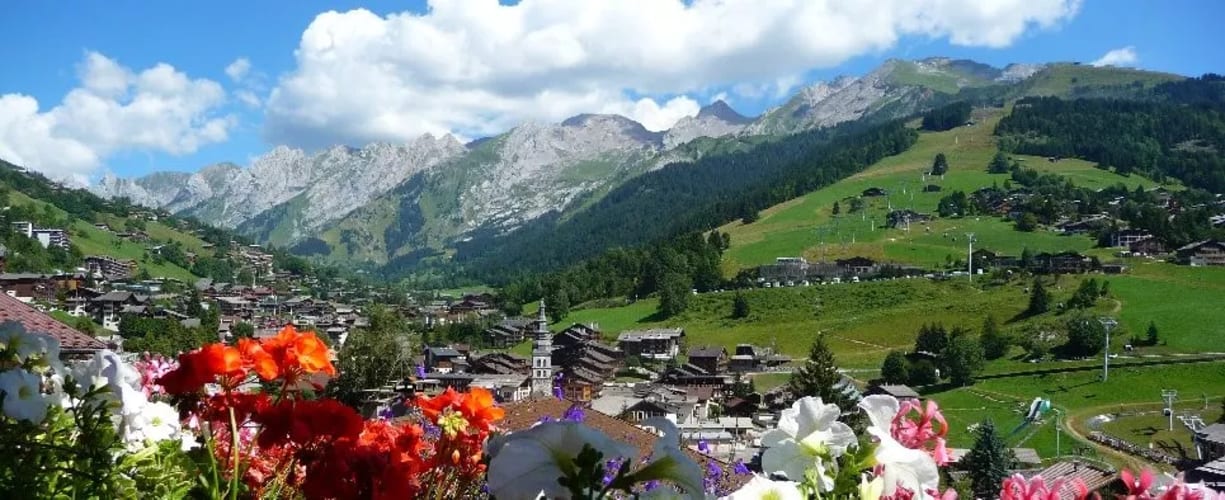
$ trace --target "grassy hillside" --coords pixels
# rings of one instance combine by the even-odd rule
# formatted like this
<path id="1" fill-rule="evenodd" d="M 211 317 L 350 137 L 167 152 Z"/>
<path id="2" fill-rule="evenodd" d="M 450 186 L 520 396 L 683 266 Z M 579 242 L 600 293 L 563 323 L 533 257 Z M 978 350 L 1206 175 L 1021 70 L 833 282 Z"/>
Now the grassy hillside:
<path id="1" fill-rule="evenodd" d="M 978 247 L 1017 254 L 1025 247 L 1035 251 L 1086 250 L 1094 243 L 1087 237 L 1069 237 L 1047 232 L 1019 233 L 1009 225 L 988 216 L 938 220 L 926 225 L 912 224 L 910 231 L 882 228 L 889 209 L 909 208 L 922 213 L 934 213 L 940 198 L 956 190 L 968 192 L 995 184 L 1004 185 L 1008 174 L 987 174 L 986 167 L 997 150 L 992 132 L 1005 109 L 976 111 L 975 124 L 942 132 L 922 132 L 917 144 L 902 154 L 889 157 L 861 173 L 833 185 L 762 211 L 757 221 L 747 225 L 737 220 L 719 229 L 731 235 L 731 247 L 725 254 L 724 271 L 730 276 L 739 269 L 773 262 L 776 257 L 800 255 L 815 260 L 861 255 L 880 259 L 924 265 L 941 265 L 948 256 L 962 256 L 966 251 L 964 232 L 975 232 Z M 1075 184 L 1095 188 L 1121 183 L 1131 186 L 1155 187 L 1156 183 L 1139 176 L 1124 177 L 1095 168 L 1090 162 L 1072 159 L 1052 163 L 1037 157 L 1015 156 L 1024 166 L 1069 177 Z M 867 207 L 862 212 L 850 213 L 850 199 L 875 186 L 889 191 L 888 197 L 864 198 Z M 948 157 L 949 171 L 943 178 L 925 176 L 936 154 L 943 152 Z M 923 192 L 924 185 L 940 186 L 941 192 Z M 840 203 L 841 215 L 832 214 L 834 202 Z"/>
<path id="2" fill-rule="evenodd" d="M 110 213 L 96 213 L 92 220 L 75 219 L 69 228 L 71 241 L 85 256 L 94 255 L 106 255 L 121 259 L 131 259 L 137 261 L 139 269 L 148 272 L 150 276 L 157 277 L 173 278 L 189 283 L 197 279 L 189 270 L 168 262 L 156 263 L 145 259 L 147 244 L 132 242 L 118 237 L 113 233 L 99 229 L 93 224 L 103 223 L 118 231 L 123 231 L 126 219 Z M 146 221 L 144 230 L 152 239 L 162 241 L 176 241 L 182 244 L 185 251 L 203 253 L 204 241 L 194 235 L 180 231 L 161 223 Z M 11 187 L 8 192 L 9 205 L 30 207 L 43 211 L 48 210 L 58 218 L 69 218 L 67 212 L 45 201 L 33 198 Z M 0 183 L 0 187 L 8 187 L 4 183 Z"/>

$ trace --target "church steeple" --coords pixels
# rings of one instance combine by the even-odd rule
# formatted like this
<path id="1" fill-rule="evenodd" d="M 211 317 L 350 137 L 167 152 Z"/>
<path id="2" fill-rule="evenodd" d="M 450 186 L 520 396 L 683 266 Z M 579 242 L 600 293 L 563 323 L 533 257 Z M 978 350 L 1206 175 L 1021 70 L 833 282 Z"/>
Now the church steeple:
<path id="1" fill-rule="evenodd" d="M 552 392 L 553 373 L 551 356 L 552 350 L 552 335 L 548 328 L 548 323 L 545 308 L 545 302 L 541 300 L 539 306 L 538 317 L 534 323 L 532 358 L 532 370 L 531 391 L 533 396 L 550 396 Z"/>

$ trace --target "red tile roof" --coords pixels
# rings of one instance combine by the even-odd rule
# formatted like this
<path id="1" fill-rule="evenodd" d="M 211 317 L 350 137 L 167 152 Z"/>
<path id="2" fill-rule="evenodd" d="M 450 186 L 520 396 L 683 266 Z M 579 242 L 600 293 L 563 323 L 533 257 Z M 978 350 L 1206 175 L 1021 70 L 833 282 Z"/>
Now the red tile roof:
<path id="1" fill-rule="evenodd" d="M 22 324 L 27 331 L 47 334 L 59 340 L 62 350 L 66 352 L 78 351 L 97 351 L 107 348 L 106 344 L 99 340 L 83 333 L 20 301 L 0 292 L 0 323 L 8 321 L 15 321 Z"/>

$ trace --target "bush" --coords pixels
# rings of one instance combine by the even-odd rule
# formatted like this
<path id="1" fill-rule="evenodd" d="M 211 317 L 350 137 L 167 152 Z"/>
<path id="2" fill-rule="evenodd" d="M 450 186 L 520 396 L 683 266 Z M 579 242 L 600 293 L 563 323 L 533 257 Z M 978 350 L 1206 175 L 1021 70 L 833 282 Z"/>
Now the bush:
<path id="1" fill-rule="evenodd" d="M 939 381 L 936 366 L 930 359 L 920 359 L 910 364 L 909 371 L 909 384 L 915 386 L 921 386 L 934 384 Z"/>

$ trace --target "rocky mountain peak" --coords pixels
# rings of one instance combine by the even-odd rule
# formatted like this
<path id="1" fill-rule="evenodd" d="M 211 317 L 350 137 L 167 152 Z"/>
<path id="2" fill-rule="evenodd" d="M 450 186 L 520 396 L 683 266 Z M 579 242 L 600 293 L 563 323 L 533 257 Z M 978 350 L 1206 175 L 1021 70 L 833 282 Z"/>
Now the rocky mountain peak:
<path id="1" fill-rule="evenodd" d="M 753 120 L 733 110 L 724 100 L 719 99 L 701 108 L 695 118 L 699 119 L 708 118 L 714 118 L 730 124 L 745 124 Z"/>

